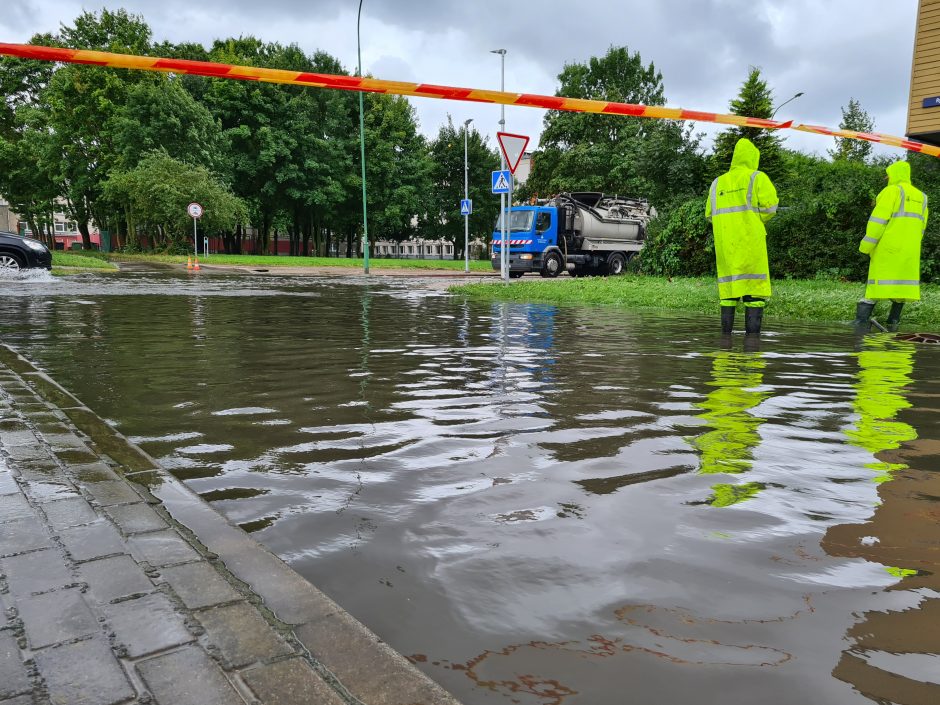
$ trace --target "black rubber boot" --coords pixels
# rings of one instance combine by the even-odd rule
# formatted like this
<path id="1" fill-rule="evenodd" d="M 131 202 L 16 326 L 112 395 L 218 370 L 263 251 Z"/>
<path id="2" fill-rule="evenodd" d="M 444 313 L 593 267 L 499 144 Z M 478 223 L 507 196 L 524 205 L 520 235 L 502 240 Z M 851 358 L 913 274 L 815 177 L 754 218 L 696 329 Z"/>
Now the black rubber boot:
<path id="1" fill-rule="evenodd" d="M 856 318 L 854 322 L 855 328 L 861 332 L 866 332 L 870 329 L 871 323 L 871 317 L 875 307 L 875 303 L 867 301 L 859 301 L 857 304 Z"/>
<path id="2" fill-rule="evenodd" d="M 733 330 L 733 326 L 735 317 L 736 307 L 732 306 L 721 306 L 721 329 L 723 334 L 731 334 Z"/>
<path id="3" fill-rule="evenodd" d="M 896 330 L 900 321 L 902 311 L 904 307 L 904 302 L 893 302 L 887 319 L 887 325 L 892 332 Z"/>
<path id="4" fill-rule="evenodd" d="M 762 320 L 764 309 L 763 307 L 745 307 L 745 331 L 747 336 L 752 336 L 759 337 L 761 333 Z"/>

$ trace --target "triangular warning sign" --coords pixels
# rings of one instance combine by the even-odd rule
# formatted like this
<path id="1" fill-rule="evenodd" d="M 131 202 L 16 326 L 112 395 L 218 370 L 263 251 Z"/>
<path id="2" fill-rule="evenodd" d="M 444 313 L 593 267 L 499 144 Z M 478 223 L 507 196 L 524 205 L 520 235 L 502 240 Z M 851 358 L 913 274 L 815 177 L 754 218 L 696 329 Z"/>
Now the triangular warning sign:
<path id="1" fill-rule="evenodd" d="M 506 160 L 510 172 L 514 174 L 520 162 L 530 138 L 527 136 L 508 133 L 498 132 L 497 137 L 502 153 Z"/>
<path id="2" fill-rule="evenodd" d="M 508 182 L 505 177 L 504 173 L 500 173 L 492 190 L 499 191 L 508 191 L 510 187 Z"/>

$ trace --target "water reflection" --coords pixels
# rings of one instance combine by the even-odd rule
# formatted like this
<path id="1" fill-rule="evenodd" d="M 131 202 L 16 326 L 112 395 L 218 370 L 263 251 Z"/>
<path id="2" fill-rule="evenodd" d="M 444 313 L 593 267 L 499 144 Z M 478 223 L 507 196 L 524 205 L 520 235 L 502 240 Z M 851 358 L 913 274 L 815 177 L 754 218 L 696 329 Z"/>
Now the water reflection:
<path id="1" fill-rule="evenodd" d="M 932 466 L 940 449 L 937 441 L 919 441 L 914 427 L 897 417 L 913 406 L 908 398 L 913 381 L 915 345 L 883 337 L 868 337 L 858 357 L 859 368 L 854 407 L 859 416 L 856 425 L 846 433 L 850 443 L 869 452 L 873 459 L 864 466 L 873 472 L 880 500 L 869 521 L 861 524 L 844 524 L 831 527 L 822 539 L 822 547 L 832 556 L 856 557 L 884 566 L 886 573 L 900 580 L 890 582 L 874 610 L 865 611 L 845 635 L 850 644 L 832 672 L 834 677 L 851 684 L 872 701 L 898 703 L 902 705 L 927 705 L 940 702 L 940 533 L 940 477 Z"/>
<path id="2" fill-rule="evenodd" d="M 754 414 L 753 410 L 772 394 L 768 389 L 761 389 L 766 363 L 760 353 L 742 353 L 727 351 L 713 353 L 711 380 L 707 385 L 713 388 L 705 400 L 695 406 L 704 410 L 702 417 L 713 430 L 696 437 L 692 444 L 701 452 L 701 466 L 699 472 L 703 474 L 739 474 L 747 472 L 753 465 L 753 451 L 760 442 L 759 428 L 767 420 Z M 714 494 L 707 502 L 713 506 L 725 507 L 740 503 L 755 496 L 764 486 L 757 482 L 746 482 L 741 484 L 721 483 L 711 486 Z"/>

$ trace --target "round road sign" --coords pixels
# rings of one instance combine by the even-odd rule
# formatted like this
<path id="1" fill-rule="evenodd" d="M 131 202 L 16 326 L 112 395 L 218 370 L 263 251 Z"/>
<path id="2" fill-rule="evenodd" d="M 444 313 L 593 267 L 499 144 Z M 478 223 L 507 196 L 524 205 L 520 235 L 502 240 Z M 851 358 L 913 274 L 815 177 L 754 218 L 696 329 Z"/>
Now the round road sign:
<path id="1" fill-rule="evenodd" d="M 203 208 L 200 204 L 196 202 L 191 202 L 187 207 L 187 212 L 191 217 L 196 218 L 201 218 L 204 212 Z"/>

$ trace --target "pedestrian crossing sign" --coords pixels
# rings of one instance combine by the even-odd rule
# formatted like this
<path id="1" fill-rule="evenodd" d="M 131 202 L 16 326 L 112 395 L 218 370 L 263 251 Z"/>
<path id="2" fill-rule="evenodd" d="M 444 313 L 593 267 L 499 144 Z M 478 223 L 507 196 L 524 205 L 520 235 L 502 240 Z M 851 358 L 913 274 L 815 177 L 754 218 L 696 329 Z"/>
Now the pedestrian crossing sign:
<path id="1" fill-rule="evenodd" d="M 498 170 L 492 172 L 492 194 L 498 194 L 509 193 L 510 187 L 510 170 Z"/>
<path id="2" fill-rule="evenodd" d="M 465 216 L 469 216 L 472 212 L 472 199 L 461 199 L 460 204 L 460 211 L 461 215 Z"/>

